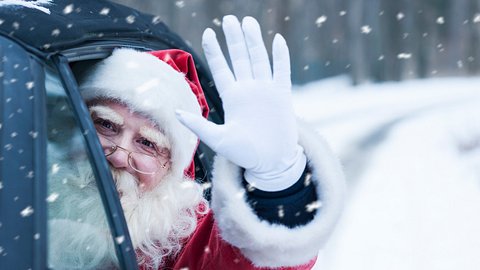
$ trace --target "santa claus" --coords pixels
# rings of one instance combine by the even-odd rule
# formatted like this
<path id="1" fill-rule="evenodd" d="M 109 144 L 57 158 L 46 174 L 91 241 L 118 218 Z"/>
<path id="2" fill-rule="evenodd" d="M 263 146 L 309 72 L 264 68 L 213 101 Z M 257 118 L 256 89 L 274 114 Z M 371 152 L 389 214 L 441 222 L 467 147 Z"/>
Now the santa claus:
<path id="1" fill-rule="evenodd" d="M 341 210 L 343 194 L 343 177 L 339 164 L 322 139 L 303 125 L 297 124 L 291 102 L 290 64 L 287 45 L 279 34 L 273 41 L 273 72 L 262 39 L 259 24 L 249 16 L 240 23 L 235 16 L 225 16 L 223 24 L 233 70 L 228 65 L 212 30 L 207 28 L 203 37 L 204 51 L 225 110 L 225 124 L 217 125 L 207 121 L 208 107 L 190 55 L 180 50 L 142 52 L 131 49 L 118 49 L 109 57 L 96 64 L 79 79 L 81 93 L 87 104 L 99 139 L 112 172 L 140 267 L 145 269 L 174 268 L 205 269 L 310 268 L 333 228 Z M 56 175 L 51 188 L 64 195 L 51 208 L 50 234 L 55 234 L 50 241 L 49 262 L 53 268 L 102 269 L 116 267 L 115 253 L 93 176 L 78 163 L 75 170 Z M 204 198 L 202 186 L 194 181 L 192 160 L 199 138 L 218 154 L 213 167 L 212 201 L 210 205 Z"/>

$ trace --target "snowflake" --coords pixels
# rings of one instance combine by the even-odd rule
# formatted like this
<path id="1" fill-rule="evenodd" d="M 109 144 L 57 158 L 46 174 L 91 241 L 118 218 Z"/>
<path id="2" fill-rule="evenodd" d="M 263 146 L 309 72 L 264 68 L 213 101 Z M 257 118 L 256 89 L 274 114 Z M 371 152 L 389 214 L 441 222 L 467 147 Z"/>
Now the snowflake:
<path id="1" fill-rule="evenodd" d="M 157 24 L 161 22 L 161 17 L 160 16 L 156 16 L 152 18 L 152 22 L 153 24 Z"/>
<path id="2" fill-rule="evenodd" d="M 20 215 L 23 217 L 27 217 L 33 214 L 34 212 L 33 208 L 30 206 L 28 206 L 20 212 Z"/>
<path id="3" fill-rule="evenodd" d="M 52 36 L 56 37 L 60 35 L 60 30 L 58 29 L 54 29 L 51 34 L 51 36 Z"/>
<path id="4" fill-rule="evenodd" d="M 347 12 L 343 10 L 338 13 L 340 14 L 338 15 L 343 16 L 347 14 Z"/>
<path id="5" fill-rule="evenodd" d="M 110 11 L 110 9 L 108 8 L 103 8 L 100 12 L 99 14 L 102 15 L 108 15 Z"/>
<path id="6" fill-rule="evenodd" d="M 34 85 L 34 82 L 32 81 L 30 81 L 25 84 L 27 89 L 29 90 L 33 89 Z"/>
<path id="7" fill-rule="evenodd" d="M 135 22 L 135 17 L 134 15 L 130 15 L 128 16 L 127 16 L 125 20 L 126 20 L 127 23 L 132 24 Z"/>
<path id="8" fill-rule="evenodd" d="M 327 16 L 323 15 L 319 17 L 318 17 L 315 22 L 315 24 L 318 26 L 316 27 L 321 27 L 323 23 L 327 20 Z"/>
<path id="9" fill-rule="evenodd" d="M 321 207 L 322 205 L 323 204 L 319 201 L 315 201 L 311 203 L 306 205 L 305 208 L 306 206 L 306 211 L 308 212 L 312 212 L 317 209 Z"/>
<path id="10" fill-rule="evenodd" d="M 401 20 L 406 16 L 401 12 L 399 12 L 396 16 L 397 20 Z"/>
<path id="11" fill-rule="evenodd" d="M 50 203 L 54 202 L 58 199 L 59 195 L 60 194 L 53 192 L 55 193 L 50 194 L 46 199 L 46 201 Z"/>
<path id="12" fill-rule="evenodd" d="M 480 21 L 480 13 L 476 13 L 474 16 L 473 21 L 475 23 L 479 23 Z"/>
<path id="13" fill-rule="evenodd" d="M 38 134 L 38 132 L 30 131 L 29 133 L 30 137 L 31 135 L 33 139 L 34 137 L 34 139 L 37 138 Z"/>
<path id="14" fill-rule="evenodd" d="M 283 218 L 285 215 L 283 207 L 283 205 L 279 205 L 281 206 L 278 206 L 278 214 L 279 218 Z"/>
<path id="15" fill-rule="evenodd" d="M 365 34 L 369 34 L 372 30 L 372 29 L 369 25 L 365 25 L 361 27 L 361 33 Z"/>
<path id="16" fill-rule="evenodd" d="M 444 17 L 439 17 L 436 19 L 436 23 L 439 24 L 444 24 L 445 22 Z"/>
<path id="17" fill-rule="evenodd" d="M 64 10 L 63 8 L 63 13 L 66 15 L 71 13 L 71 11 L 72 13 L 74 9 L 74 5 L 72 4 L 65 6 Z"/>
<path id="18" fill-rule="evenodd" d="M 125 239 L 126 238 L 122 235 L 123 236 L 119 236 L 115 238 L 115 239 L 117 243 L 118 245 L 119 243 L 119 245 L 123 243 Z"/>
<path id="19" fill-rule="evenodd" d="M 34 236 L 35 241 L 36 240 L 40 239 L 40 234 L 38 233 L 37 232 Z"/>
<path id="20" fill-rule="evenodd" d="M 398 59 L 410 59 L 412 55 L 411 53 L 399 53 L 397 56 Z"/>
<path id="21" fill-rule="evenodd" d="M 46 5 L 51 4 L 52 0 L 39 0 L 35 1 L 15 0 L 4 0 L 0 1 L 0 7 L 13 5 L 22 6 L 28 8 L 36 9 L 43 12 L 47 14 L 51 14 L 49 9 L 42 6 L 42 5 Z"/>
<path id="22" fill-rule="evenodd" d="M 4 183 L 0 182 L 0 191 L 3 187 L 3 184 Z"/>
<path id="23" fill-rule="evenodd" d="M 185 2 L 183 1 L 176 1 L 175 4 L 178 8 L 183 8 L 185 6 Z"/>
<path id="24" fill-rule="evenodd" d="M 214 18 L 212 22 L 217 26 L 220 26 L 221 24 L 221 23 L 220 19 L 216 18 Z"/>
<path id="25" fill-rule="evenodd" d="M 52 165 L 52 173 L 53 175 L 57 173 L 58 173 L 58 172 L 60 168 L 59 164 L 56 163 Z"/>

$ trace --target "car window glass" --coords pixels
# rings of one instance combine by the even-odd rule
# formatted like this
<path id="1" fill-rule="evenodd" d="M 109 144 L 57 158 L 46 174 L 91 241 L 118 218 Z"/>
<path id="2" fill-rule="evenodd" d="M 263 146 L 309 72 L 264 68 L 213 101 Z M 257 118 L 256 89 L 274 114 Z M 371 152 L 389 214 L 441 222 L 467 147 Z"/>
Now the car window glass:
<path id="1" fill-rule="evenodd" d="M 83 136 L 75 120 L 72 109 L 67 101 L 67 96 L 56 72 L 45 66 L 47 101 L 47 128 L 48 138 L 47 153 L 48 175 L 48 195 L 47 199 L 48 209 L 48 264 L 51 269 L 106 269 L 115 267 L 117 263 L 114 245 L 109 228 L 101 198 L 91 166 L 88 160 L 86 146 Z"/>

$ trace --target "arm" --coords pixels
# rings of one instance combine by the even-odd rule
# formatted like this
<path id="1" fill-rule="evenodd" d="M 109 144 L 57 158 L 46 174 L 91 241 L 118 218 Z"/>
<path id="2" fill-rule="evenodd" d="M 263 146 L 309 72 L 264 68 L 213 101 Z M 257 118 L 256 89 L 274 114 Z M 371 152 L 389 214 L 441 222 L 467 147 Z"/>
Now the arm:
<path id="1" fill-rule="evenodd" d="M 225 125 L 217 125 L 194 115 L 178 111 L 178 119 L 218 154 L 213 169 L 212 208 L 222 239 L 239 249 L 244 256 L 257 266 L 279 267 L 301 265 L 310 262 L 318 253 L 330 234 L 341 211 L 343 192 L 343 176 L 338 161 L 331 153 L 325 142 L 316 134 L 303 125 L 297 124 L 291 100 L 290 62 L 288 48 L 284 39 L 278 33 L 274 38 L 272 51 L 273 57 L 273 71 L 262 39 L 259 25 L 252 17 L 246 17 L 241 25 L 234 16 L 226 16 L 223 21 L 223 27 L 234 72 L 231 71 L 217 41 L 213 30 L 207 28 L 203 37 L 203 44 L 207 60 L 224 106 L 225 116 Z M 312 171 L 311 181 L 314 187 L 314 194 L 320 201 L 315 205 L 320 206 L 301 222 L 290 226 L 279 219 L 273 219 L 272 211 L 279 212 L 275 207 L 267 207 L 266 211 L 251 206 L 252 196 L 248 195 L 242 182 L 244 178 L 250 185 L 262 191 L 251 195 L 258 197 L 268 194 L 298 196 L 297 192 L 288 195 L 290 187 L 295 191 L 295 185 L 304 172 L 307 162 Z M 261 204 L 269 204 L 270 199 L 263 197 Z"/>

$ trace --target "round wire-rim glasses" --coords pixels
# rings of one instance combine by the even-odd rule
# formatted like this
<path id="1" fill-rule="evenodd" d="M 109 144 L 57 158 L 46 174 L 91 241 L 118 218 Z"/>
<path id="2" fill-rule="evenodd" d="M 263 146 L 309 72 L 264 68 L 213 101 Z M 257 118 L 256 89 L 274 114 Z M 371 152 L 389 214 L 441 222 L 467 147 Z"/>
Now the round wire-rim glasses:
<path id="1" fill-rule="evenodd" d="M 102 147 L 104 149 L 104 153 L 106 157 L 110 156 L 115 153 L 118 149 L 122 150 L 128 153 L 128 163 L 131 168 L 137 172 L 144 174 L 151 175 L 156 174 L 161 168 L 163 169 L 167 167 L 168 159 L 162 164 L 159 159 L 160 155 L 155 155 L 133 151 L 129 150 L 102 136 L 99 136 Z M 144 168 L 138 168 L 138 166 L 147 168 L 144 171 Z M 147 169 L 151 166 L 152 170 Z"/>

